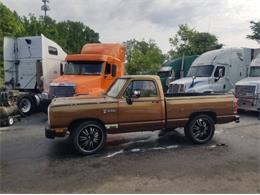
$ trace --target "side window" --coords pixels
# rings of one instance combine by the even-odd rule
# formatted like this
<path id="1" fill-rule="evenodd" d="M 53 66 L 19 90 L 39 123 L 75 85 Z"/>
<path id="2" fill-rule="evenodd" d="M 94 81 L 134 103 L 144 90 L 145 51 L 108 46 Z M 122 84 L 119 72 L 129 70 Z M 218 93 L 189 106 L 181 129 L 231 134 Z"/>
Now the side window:
<path id="1" fill-rule="evenodd" d="M 157 89 L 155 83 L 152 81 L 141 81 L 135 80 L 137 81 L 132 81 L 128 86 L 124 95 L 125 98 L 127 95 L 127 94 L 131 96 L 134 94 L 134 91 L 140 91 L 140 97 L 154 97 L 158 96 Z"/>
<path id="2" fill-rule="evenodd" d="M 214 76 L 215 77 L 219 77 L 219 74 L 222 70 L 222 77 L 226 76 L 225 75 L 225 67 L 223 66 L 218 66 L 215 71 Z"/>
<path id="3" fill-rule="evenodd" d="M 111 64 L 106 64 L 105 71 L 105 75 L 111 74 Z"/>
<path id="4" fill-rule="evenodd" d="M 48 51 L 50 55 L 58 55 L 58 51 L 55 47 L 49 46 L 48 47 Z"/>

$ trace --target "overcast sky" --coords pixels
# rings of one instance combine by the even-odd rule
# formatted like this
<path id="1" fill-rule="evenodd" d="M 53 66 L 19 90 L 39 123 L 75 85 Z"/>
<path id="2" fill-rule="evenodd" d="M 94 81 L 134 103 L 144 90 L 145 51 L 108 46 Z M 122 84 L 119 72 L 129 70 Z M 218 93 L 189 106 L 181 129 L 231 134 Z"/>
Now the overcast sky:
<path id="1" fill-rule="evenodd" d="M 47 14 L 58 21 L 67 20 L 81 21 L 93 29 L 100 34 L 100 38 L 102 42 L 122 42 L 134 38 L 139 40 L 143 39 L 147 40 L 150 38 L 154 39 L 160 48 L 165 52 L 170 49 L 169 40 L 176 32 L 179 24 L 187 24 L 199 31 L 208 32 L 214 34 L 218 37 L 219 41 L 227 46 L 244 47 L 260 47 L 256 42 L 245 38 L 247 34 L 251 34 L 249 20 L 260 21 L 260 0 L 50 0 L 50 5 L 51 11 Z M 15 11 L 20 15 L 27 15 L 31 12 L 37 16 L 44 14 L 40 9 L 43 0 L 1 0 L 6 6 Z"/>

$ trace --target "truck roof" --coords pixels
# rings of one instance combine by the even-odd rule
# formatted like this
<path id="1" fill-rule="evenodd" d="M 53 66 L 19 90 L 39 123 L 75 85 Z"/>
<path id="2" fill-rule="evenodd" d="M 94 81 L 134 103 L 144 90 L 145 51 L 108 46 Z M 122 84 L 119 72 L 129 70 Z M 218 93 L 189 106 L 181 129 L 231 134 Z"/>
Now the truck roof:
<path id="1" fill-rule="evenodd" d="M 89 44 L 90 43 L 86 44 L 82 47 L 81 54 L 89 54 L 104 55 L 111 56 L 118 59 L 123 62 L 125 61 L 125 48 L 122 44 L 116 43 L 97 43 Z"/>
<path id="2" fill-rule="evenodd" d="M 155 75 L 126 75 L 119 78 L 124 78 L 128 79 L 132 78 L 143 79 L 159 79 L 159 76 Z"/>

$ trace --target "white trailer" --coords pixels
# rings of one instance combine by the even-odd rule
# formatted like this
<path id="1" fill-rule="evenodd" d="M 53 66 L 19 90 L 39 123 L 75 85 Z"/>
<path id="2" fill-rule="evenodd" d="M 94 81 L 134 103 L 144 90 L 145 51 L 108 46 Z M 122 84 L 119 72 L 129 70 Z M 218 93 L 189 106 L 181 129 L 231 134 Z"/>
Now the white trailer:
<path id="1" fill-rule="evenodd" d="M 36 108 L 42 104 L 41 97 L 42 92 L 48 92 L 50 82 L 54 79 L 60 76 L 61 67 L 60 63 L 64 60 L 67 54 L 63 51 L 61 47 L 53 41 L 47 38 L 43 35 L 39 36 L 23 37 L 16 38 L 10 37 L 4 37 L 4 75 L 5 85 L 7 89 L 12 89 L 19 90 L 22 94 L 18 101 L 18 106 L 20 110 L 23 114 L 28 115 L 32 113 Z"/>
<path id="2" fill-rule="evenodd" d="M 198 57 L 193 63 L 186 77 L 175 81 L 171 82 L 169 88 L 169 93 L 219 93 L 223 93 L 228 92 L 235 87 L 235 83 L 240 80 L 246 77 L 248 71 L 249 65 L 253 58 L 254 49 L 244 48 L 224 48 L 222 49 L 214 50 L 206 52 Z"/>
<path id="3" fill-rule="evenodd" d="M 257 111 L 260 113 L 260 51 L 259 53 L 255 59 L 254 59 L 250 65 L 249 74 L 248 78 L 243 79 L 236 83 L 235 92 L 235 96 L 237 97 L 238 101 L 238 108 L 242 110 Z"/>

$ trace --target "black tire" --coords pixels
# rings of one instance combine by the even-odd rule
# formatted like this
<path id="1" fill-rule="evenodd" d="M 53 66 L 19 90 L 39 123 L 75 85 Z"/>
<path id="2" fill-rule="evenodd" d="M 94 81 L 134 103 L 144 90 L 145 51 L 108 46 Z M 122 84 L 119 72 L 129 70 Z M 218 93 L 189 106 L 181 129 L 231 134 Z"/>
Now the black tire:
<path id="1" fill-rule="evenodd" d="M 185 130 L 185 136 L 192 142 L 196 144 L 204 144 L 210 141 L 214 135 L 215 129 L 215 123 L 213 119 L 209 116 L 204 114 L 199 114 L 190 119 L 190 120 L 184 130 Z"/>
<path id="2" fill-rule="evenodd" d="M 28 116 L 35 112 L 36 108 L 36 102 L 34 98 L 32 96 L 28 95 L 23 95 L 25 96 L 21 96 L 18 98 L 17 105 L 20 112 L 23 116 Z"/>
<path id="3" fill-rule="evenodd" d="M 98 152 L 103 149 L 106 141 L 106 131 L 105 127 L 101 124 L 95 121 L 87 121 L 78 125 L 74 128 L 72 130 L 73 142 L 74 146 L 79 153 L 83 155 L 90 155 Z"/>

